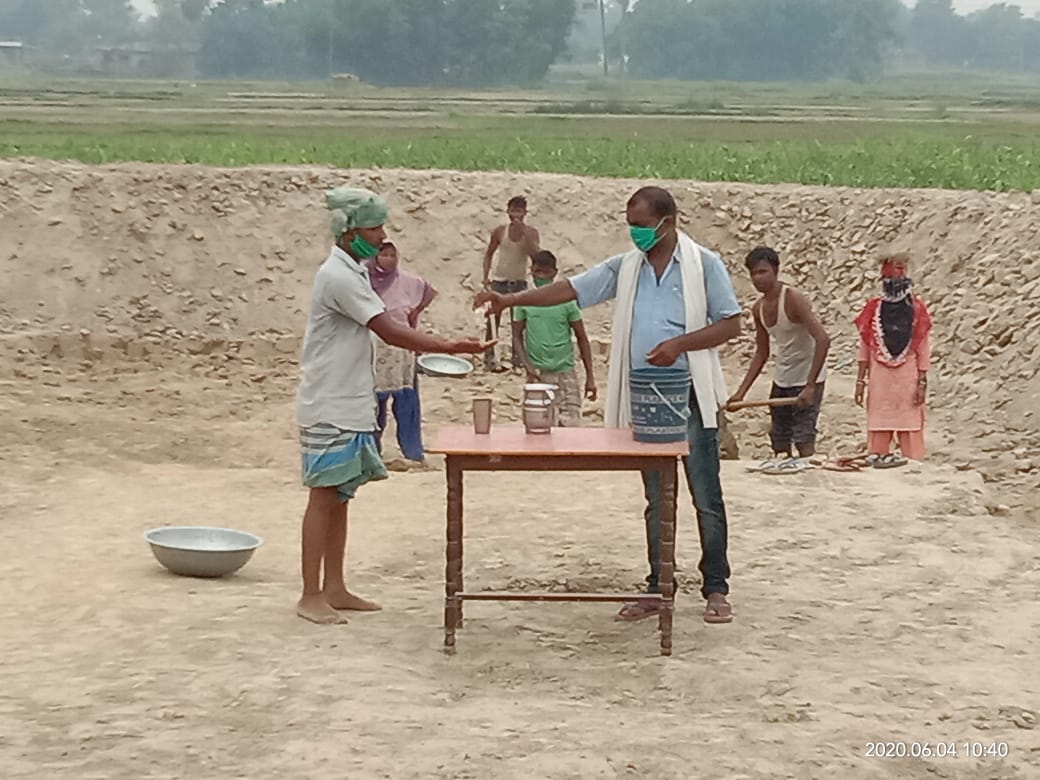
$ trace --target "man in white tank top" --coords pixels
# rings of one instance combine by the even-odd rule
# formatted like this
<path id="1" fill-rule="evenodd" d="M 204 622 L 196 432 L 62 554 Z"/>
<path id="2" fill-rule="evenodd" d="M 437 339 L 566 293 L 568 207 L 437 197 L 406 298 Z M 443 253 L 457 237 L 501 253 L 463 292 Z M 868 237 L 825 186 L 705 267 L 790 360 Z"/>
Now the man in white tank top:
<path id="1" fill-rule="evenodd" d="M 829 336 L 813 313 L 811 303 L 805 294 L 781 282 L 778 277 L 780 262 L 778 254 L 770 247 L 757 247 L 748 254 L 745 263 L 754 286 L 763 295 L 752 308 L 756 334 L 756 351 L 742 383 L 729 402 L 741 401 L 761 373 L 770 356 L 771 341 L 775 341 L 774 378 L 770 398 L 797 398 L 797 406 L 772 407 L 771 445 L 775 455 L 791 457 L 792 443 L 802 458 L 814 456 L 817 431 L 816 427 L 823 396 L 826 373 L 825 363 L 830 344 Z"/>
<path id="2" fill-rule="evenodd" d="M 529 264 L 540 251 L 540 236 L 535 228 L 526 224 L 527 202 L 523 196 L 514 196 L 507 204 L 508 223 L 496 227 L 492 232 L 483 260 L 483 286 L 500 294 L 517 293 L 527 289 L 527 276 Z M 517 342 L 516 335 L 513 331 L 511 360 L 514 369 L 522 367 L 523 344 Z M 504 370 L 499 364 L 493 347 L 484 353 L 485 369 L 492 371 Z M 490 318 L 487 325 L 486 340 L 490 341 L 492 337 Z M 496 330 L 500 324 L 500 314 L 496 314 L 494 323 Z M 492 274 L 492 261 L 497 251 L 498 258 Z M 512 309 L 510 309 L 510 326 L 512 331 Z"/>

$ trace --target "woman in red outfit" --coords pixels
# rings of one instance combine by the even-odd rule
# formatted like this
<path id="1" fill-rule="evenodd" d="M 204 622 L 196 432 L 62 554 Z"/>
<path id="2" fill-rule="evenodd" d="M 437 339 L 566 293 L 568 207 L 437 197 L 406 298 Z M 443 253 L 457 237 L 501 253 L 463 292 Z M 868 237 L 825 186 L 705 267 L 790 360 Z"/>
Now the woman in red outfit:
<path id="1" fill-rule="evenodd" d="M 855 321 L 860 336 L 859 369 L 854 398 L 858 405 L 866 404 L 869 453 L 880 458 L 880 465 L 902 462 L 891 452 L 892 439 L 897 439 L 902 456 L 921 461 L 925 454 L 925 426 L 927 391 L 927 375 L 930 368 L 930 343 L 931 317 L 923 300 L 912 293 L 912 282 L 908 275 L 909 257 L 903 253 L 881 259 L 882 294 L 869 300 Z"/>

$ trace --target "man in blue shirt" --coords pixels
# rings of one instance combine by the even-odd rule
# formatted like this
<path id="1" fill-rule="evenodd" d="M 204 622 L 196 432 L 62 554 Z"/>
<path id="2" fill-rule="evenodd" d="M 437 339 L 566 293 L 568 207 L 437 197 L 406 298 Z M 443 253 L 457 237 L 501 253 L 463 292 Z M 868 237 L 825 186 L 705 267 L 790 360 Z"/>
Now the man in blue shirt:
<path id="1" fill-rule="evenodd" d="M 629 364 L 632 369 L 667 366 L 689 370 L 688 353 L 713 349 L 741 334 L 741 310 L 724 264 L 717 254 L 699 246 L 707 311 L 704 323 L 686 323 L 691 302 L 685 300 L 676 203 L 670 193 L 659 187 L 643 187 L 629 199 L 626 210 L 631 238 L 642 255 L 632 305 Z M 706 419 L 691 384 L 688 432 L 690 455 L 684 460 L 687 482 L 694 499 L 701 544 L 702 594 L 707 602 L 703 620 L 710 623 L 731 623 L 732 610 L 728 600 L 727 518 L 720 480 L 720 458 L 717 419 Z M 488 305 L 492 314 L 514 306 L 549 306 L 576 300 L 583 309 L 618 296 L 618 282 L 627 254 L 619 254 L 574 277 L 532 290 L 509 294 L 483 292 L 477 295 L 474 306 Z M 660 475 L 656 472 L 642 473 L 647 504 L 645 515 L 649 560 L 648 593 L 660 590 Z M 625 605 L 617 617 L 623 620 L 638 620 L 657 613 L 657 601 L 638 601 Z M 705 408 L 718 409 L 710 399 L 702 399 Z"/>

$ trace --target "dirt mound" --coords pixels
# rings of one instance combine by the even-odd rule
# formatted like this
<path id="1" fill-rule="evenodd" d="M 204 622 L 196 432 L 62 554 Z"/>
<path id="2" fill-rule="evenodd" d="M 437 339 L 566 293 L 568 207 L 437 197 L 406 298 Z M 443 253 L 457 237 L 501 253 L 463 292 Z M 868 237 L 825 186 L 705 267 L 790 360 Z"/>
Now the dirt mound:
<path id="1" fill-rule="evenodd" d="M 468 308 L 486 239 L 510 195 L 527 194 L 533 222 L 570 273 L 626 248 L 623 205 L 639 182 L 552 175 L 285 168 L 220 169 L 132 164 L 98 167 L 59 162 L 0 161 L 0 263 L 5 293 L 0 301 L 0 333 L 6 374 L 25 380 L 56 364 L 86 369 L 139 362 L 214 375 L 293 378 L 312 276 L 328 249 L 321 190 L 346 181 L 381 191 L 391 203 L 390 231 L 412 269 L 429 279 L 443 294 L 428 316 L 432 330 L 477 330 L 480 324 Z M 906 250 L 914 257 L 914 280 L 935 314 L 934 426 L 948 434 L 935 453 L 981 468 L 989 479 L 1014 478 L 1022 487 L 1040 485 L 1040 433 L 1033 417 L 1039 396 L 1037 323 L 1040 300 L 1040 197 L 1016 194 L 745 185 L 671 182 L 687 227 L 700 241 L 723 252 L 744 301 L 753 297 L 740 261 L 752 245 L 770 243 L 782 253 L 787 277 L 811 292 L 826 323 L 837 336 L 831 365 L 841 366 L 856 355 L 852 316 L 876 287 L 876 256 L 884 250 Z M 829 436 L 853 441 L 862 427 L 857 411 L 848 409 L 831 417 Z M 600 361 L 609 341 L 607 306 L 588 314 Z M 735 379 L 753 346 L 749 339 L 727 351 L 727 370 Z M 850 406 L 840 370 L 828 390 L 834 406 Z M 738 424 L 738 431 L 761 433 L 762 420 Z"/>

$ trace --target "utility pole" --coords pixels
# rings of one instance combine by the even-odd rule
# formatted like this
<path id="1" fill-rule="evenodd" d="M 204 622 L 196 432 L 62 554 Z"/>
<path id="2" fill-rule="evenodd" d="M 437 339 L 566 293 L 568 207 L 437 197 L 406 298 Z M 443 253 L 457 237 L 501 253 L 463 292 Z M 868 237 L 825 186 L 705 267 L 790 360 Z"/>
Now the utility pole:
<path id="1" fill-rule="evenodd" d="M 620 0 L 621 12 L 621 18 L 618 28 L 618 32 L 620 48 L 620 77 L 624 80 L 627 76 L 627 42 L 626 37 L 627 17 L 633 0 Z"/>
<path id="2" fill-rule="evenodd" d="M 606 0 L 599 0 L 599 8 L 601 25 L 603 70 L 604 78 L 609 78 L 609 74 L 607 50 L 607 42 L 606 19 L 605 4 Z"/>
<path id="3" fill-rule="evenodd" d="M 327 47 L 327 62 L 328 78 L 332 78 L 334 67 L 334 49 L 335 9 L 335 0 L 328 0 L 329 6 L 329 17 Z"/>

